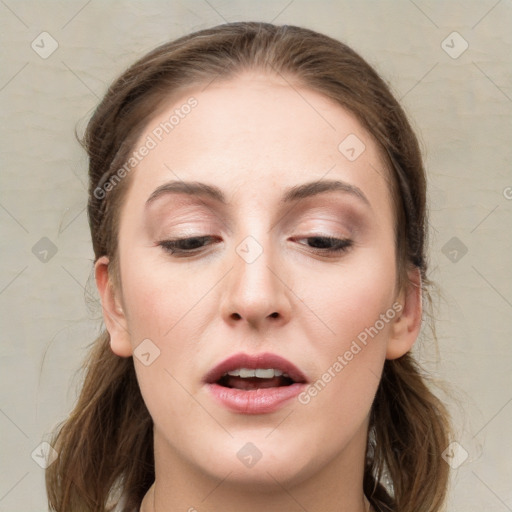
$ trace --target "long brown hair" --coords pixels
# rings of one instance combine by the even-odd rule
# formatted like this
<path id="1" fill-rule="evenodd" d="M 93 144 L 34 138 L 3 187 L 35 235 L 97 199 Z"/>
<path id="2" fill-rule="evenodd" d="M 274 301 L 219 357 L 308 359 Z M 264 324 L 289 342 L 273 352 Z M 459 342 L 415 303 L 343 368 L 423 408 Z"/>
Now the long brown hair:
<path id="1" fill-rule="evenodd" d="M 108 190 L 104 185 L 127 161 L 138 137 L 151 118 L 173 93 L 220 78 L 227 79 L 248 69 L 257 69 L 280 75 L 288 81 L 321 93 L 352 112 L 375 139 L 389 170 L 388 180 L 394 203 L 398 285 L 407 286 L 407 268 L 415 267 L 421 271 L 423 298 L 430 298 L 425 254 L 427 229 L 426 180 L 418 141 L 402 109 L 385 83 L 370 65 L 344 43 L 310 30 L 294 26 L 238 21 L 193 33 L 158 47 L 137 61 L 112 84 L 88 124 L 82 143 L 89 156 L 89 192 L 88 213 L 95 258 L 107 255 L 110 259 L 109 272 L 115 284 L 119 282 L 117 242 L 120 209 L 131 179 L 130 173 Z M 139 390 L 132 358 L 117 357 L 110 349 L 108 332 L 104 331 L 95 342 L 85 365 L 85 377 L 81 394 L 69 418 L 54 432 L 51 443 L 60 455 L 46 471 L 46 484 L 50 509 L 62 512 L 111 510 L 122 493 L 126 499 L 125 510 L 137 510 L 155 477 L 153 447 L 152 421 Z M 371 413 L 363 490 L 376 510 L 403 512 L 436 512 L 442 509 L 448 483 L 448 466 L 440 456 L 448 443 L 449 423 L 446 409 L 427 386 L 428 379 L 409 353 L 397 359 L 386 361 Z"/>

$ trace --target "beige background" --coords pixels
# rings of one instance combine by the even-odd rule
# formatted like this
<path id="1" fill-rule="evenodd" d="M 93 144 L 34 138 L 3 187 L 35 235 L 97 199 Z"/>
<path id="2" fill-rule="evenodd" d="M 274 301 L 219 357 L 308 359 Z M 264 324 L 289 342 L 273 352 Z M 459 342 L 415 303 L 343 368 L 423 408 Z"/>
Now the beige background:
<path id="1" fill-rule="evenodd" d="M 380 2 L 278 0 L 257 2 L 224 0 L 162 1 L 56 1 L 48 2 L 1 0 L 0 5 L 0 32 L 3 62 L 0 72 L 0 99 L 3 119 L 0 138 L 2 161 L 0 204 L 2 265 L 0 269 L 1 337 L 0 423 L 1 437 L 0 511 L 45 511 L 44 472 L 35 462 L 44 434 L 65 418 L 75 399 L 80 377 L 76 373 L 87 348 L 101 328 L 101 317 L 91 273 L 93 256 L 86 216 L 86 157 L 73 137 L 76 124 L 81 132 L 90 113 L 114 77 L 146 51 L 171 38 L 225 21 L 258 20 L 307 26 L 345 41 L 370 61 L 390 84 L 409 114 L 424 147 L 430 185 L 431 225 L 431 275 L 442 288 L 436 310 L 440 360 L 427 336 L 415 349 L 435 376 L 448 382 L 453 398 L 449 403 L 457 419 L 458 458 L 466 450 L 470 456 L 455 470 L 449 508 L 451 512 L 512 510 L 512 443 L 510 433 L 512 418 L 512 255 L 511 85 L 512 7 L 510 0 L 468 1 L 389 0 Z M 59 45 L 56 51 L 44 59 L 31 48 L 32 40 L 40 53 L 51 50 L 51 39 L 39 35 L 46 30 Z M 40 252 L 50 247 L 47 237 L 58 252 Z"/>

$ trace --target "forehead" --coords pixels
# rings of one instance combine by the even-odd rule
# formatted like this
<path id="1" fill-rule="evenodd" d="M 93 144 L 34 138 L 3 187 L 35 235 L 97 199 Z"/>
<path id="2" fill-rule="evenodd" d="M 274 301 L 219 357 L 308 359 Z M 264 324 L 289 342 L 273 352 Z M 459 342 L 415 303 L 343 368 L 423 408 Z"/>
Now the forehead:
<path id="1" fill-rule="evenodd" d="M 344 179 L 361 188 L 381 189 L 386 180 L 384 166 L 376 143 L 351 112 L 319 93 L 303 87 L 284 78 L 253 72 L 247 72 L 230 80 L 214 81 L 206 86 L 191 88 L 164 104 L 157 114 L 147 125 L 135 146 L 140 147 L 150 139 L 152 148 L 136 166 L 132 194 L 148 197 L 154 188 L 166 181 L 178 179 L 208 182 L 228 191 L 245 190 L 246 194 L 269 196 L 275 187 L 287 187 L 313 179 Z"/>

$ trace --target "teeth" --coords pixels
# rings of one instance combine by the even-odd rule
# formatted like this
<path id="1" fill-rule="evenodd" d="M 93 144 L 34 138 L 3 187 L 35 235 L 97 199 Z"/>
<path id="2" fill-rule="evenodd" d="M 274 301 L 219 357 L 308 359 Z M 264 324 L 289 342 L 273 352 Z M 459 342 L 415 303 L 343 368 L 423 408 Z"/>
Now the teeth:
<path id="1" fill-rule="evenodd" d="M 275 370 L 273 369 L 256 369 L 255 372 L 255 376 L 259 378 L 273 378 L 275 375 Z"/>
<path id="2" fill-rule="evenodd" d="M 254 369 L 241 368 L 228 372 L 223 375 L 238 376 L 244 378 L 251 378 L 256 377 L 261 378 L 265 378 L 269 379 L 275 377 L 283 376 L 288 377 L 288 375 L 279 370 L 275 369 Z"/>

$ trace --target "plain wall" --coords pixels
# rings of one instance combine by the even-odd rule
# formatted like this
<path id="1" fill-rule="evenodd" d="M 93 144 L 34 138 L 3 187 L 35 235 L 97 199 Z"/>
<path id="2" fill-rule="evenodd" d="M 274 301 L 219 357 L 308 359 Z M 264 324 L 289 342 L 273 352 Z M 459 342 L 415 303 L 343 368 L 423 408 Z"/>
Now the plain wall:
<path id="1" fill-rule="evenodd" d="M 301 25 L 323 32 L 349 44 L 378 70 L 404 105 L 423 146 L 429 182 L 431 278 L 441 286 L 435 313 L 439 342 L 439 355 L 427 332 L 414 348 L 424 365 L 451 388 L 450 407 L 457 421 L 457 440 L 469 456 L 454 472 L 448 510 L 455 512 L 512 510 L 512 442 L 509 429 L 512 421 L 512 264 L 511 84 L 512 8 L 511 1 L 292 1 L 183 0 L 179 1 L 5 1 L 0 3 L 0 33 L 3 62 L 0 70 L 1 136 L 0 238 L 2 261 L 0 272 L 1 331 L 0 424 L 0 511 L 45 511 L 44 471 L 35 461 L 45 434 L 67 416 L 77 396 L 80 364 L 103 324 L 92 277 L 93 255 L 86 213 L 87 160 L 74 135 L 75 126 L 80 132 L 110 82 L 132 62 L 157 45 L 183 34 L 227 21 L 252 20 Z M 53 43 L 45 31 L 57 42 L 58 48 L 47 57 Z"/>

